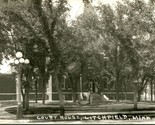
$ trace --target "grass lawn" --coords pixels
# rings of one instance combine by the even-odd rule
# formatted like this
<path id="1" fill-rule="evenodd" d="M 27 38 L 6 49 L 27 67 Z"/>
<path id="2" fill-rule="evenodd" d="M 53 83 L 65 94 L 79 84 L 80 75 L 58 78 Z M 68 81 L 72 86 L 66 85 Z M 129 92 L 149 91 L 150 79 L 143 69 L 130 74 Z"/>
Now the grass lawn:
<path id="1" fill-rule="evenodd" d="M 0 101 L 0 107 L 6 107 L 10 106 L 17 105 L 17 101 L 13 100 L 3 100 L 5 101 Z"/>
<path id="2" fill-rule="evenodd" d="M 68 102 L 65 103 L 65 112 L 76 112 L 74 113 L 83 112 L 114 112 L 129 111 L 133 111 L 134 109 L 133 102 L 129 101 L 124 101 L 118 102 L 113 101 L 102 104 L 90 105 L 91 104 L 83 105 L 79 105 L 78 103 Z M 59 107 L 59 103 L 57 102 L 48 102 L 44 105 L 43 106 L 40 102 L 38 103 L 31 102 L 30 105 L 30 107 L 28 111 L 23 110 L 23 113 L 26 114 L 59 114 L 60 110 Z M 150 111 L 155 110 L 155 103 L 153 102 L 139 102 L 137 111 L 143 111 L 148 110 Z M 4 110 L 10 113 L 15 114 L 16 114 L 16 107 L 9 107 Z"/>

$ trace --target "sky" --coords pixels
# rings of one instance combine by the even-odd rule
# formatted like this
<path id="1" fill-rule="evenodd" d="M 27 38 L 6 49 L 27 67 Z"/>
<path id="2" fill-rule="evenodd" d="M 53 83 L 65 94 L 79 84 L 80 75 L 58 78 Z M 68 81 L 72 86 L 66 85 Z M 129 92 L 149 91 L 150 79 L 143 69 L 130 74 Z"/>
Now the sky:
<path id="1" fill-rule="evenodd" d="M 2 62 L 2 65 L 0 65 L 0 73 L 11 73 L 11 68 L 8 62 L 4 59 Z"/>
<path id="2" fill-rule="evenodd" d="M 68 4 L 69 3 L 71 8 L 70 13 L 70 17 L 72 20 L 77 19 L 75 18 L 83 12 L 84 5 L 83 2 L 83 0 L 68 0 Z M 9 63 L 4 60 L 2 61 L 2 65 L 0 65 L 0 73 L 11 73 L 11 68 L 9 64 Z M 103 4 L 107 4 L 114 5 L 116 2 L 116 0 L 92 0 L 93 4 L 92 2 L 92 5 L 96 5 L 100 2 L 105 3 Z"/>

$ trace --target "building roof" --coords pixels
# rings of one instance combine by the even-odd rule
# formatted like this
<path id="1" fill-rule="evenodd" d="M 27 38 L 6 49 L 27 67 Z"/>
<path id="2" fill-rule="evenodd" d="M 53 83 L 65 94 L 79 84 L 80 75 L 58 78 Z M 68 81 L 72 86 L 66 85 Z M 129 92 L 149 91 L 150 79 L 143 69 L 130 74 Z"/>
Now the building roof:
<path id="1" fill-rule="evenodd" d="M 94 8 L 91 3 L 92 3 L 92 0 L 91 1 L 89 0 L 83 0 L 84 6 L 84 8 L 83 13 L 86 14 L 92 14 L 96 16 L 97 15 Z"/>

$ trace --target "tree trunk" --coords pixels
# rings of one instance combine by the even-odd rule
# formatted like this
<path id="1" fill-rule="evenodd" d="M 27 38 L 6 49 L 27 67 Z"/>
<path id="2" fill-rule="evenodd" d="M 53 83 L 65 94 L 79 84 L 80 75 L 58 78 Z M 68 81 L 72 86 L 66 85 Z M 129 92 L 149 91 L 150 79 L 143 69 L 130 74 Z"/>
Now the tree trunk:
<path id="1" fill-rule="evenodd" d="M 137 109 L 137 92 L 138 91 L 134 90 L 134 109 Z"/>
<path id="2" fill-rule="evenodd" d="M 54 76 L 55 74 L 55 81 L 56 87 L 58 94 L 60 106 L 60 115 L 64 115 L 65 114 L 64 105 L 64 97 L 60 88 L 58 76 L 58 74 L 56 70 Z"/>
<path id="3" fill-rule="evenodd" d="M 23 92 L 23 88 L 21 91 L 23 99 L 23 109 L 25 109 L 25 93 Z"/>
<path id="4" fill-rule="evenodd" d="M 24 93 L 25 85 L 24 87 L 21 85 L 21 93 L 23 101 L 22 103 L 23 105 L 23 109 L 25 109 L 25 91 Z M 21 80 L 22 81 L 22 77 Z M 20 83 L 22 84 L 24 83 Z"/>
<path id="5" fill-rule="evenodd" d="M 76 102 L 76 93 L 73 89 L 73 102 Z"/>
<path id="6" fill-rule="evenodd" d="M 29 108 L 29 85 L 27 85 L 25 89 L 25 109 L 28 110 Z"/>
<path id="7" fill-rule="evenodd" d="M 42 94 L 42 104 L 45 105 L 45 97 L 46 89 L 46 85 L 44 77 L 42 79 L 42 85 L 43 89 Z"/>
<path id="8" fill-rule="evenodd" d="M 36 77 L 35 84 L 35 101 L 37 104 L 38 101 L 37 96 L 38 90 L 37 79 Z"/>
<path id="9" fill-rule="evenodd" d="M 116 71 L 116 101 L 119 102 L 119 73 L 120 72 Z"/>
<path id="10" fill-rule="evenodd" d="M 154 88 L 154 102 L 155 100 L 155 80 L 153 80 Z"/>
<path id="11" fill-rule="evenodd" d="M 147 99 L 147 84 L 145 87 L 145 102 Z"/>
<path id="12" fill-rule="evenodd" d="M 125 94 L 125 101 L 127 98 L 127 91 L 126 82 L 126 78 L 125 76 L 124 82 Z"/>
<path id="13" fill-rule="evenodd" d="M 124 77 L 121 77 L 120 83 L 121 89 L 121 94 L 122 92 L 121 99 L 122 100 L 124 100 L 124 92 L 123 87 Z"/>
<path id="14" fill-rule="evenodd" d="M 151 95 L 151 101 L 153 101 L 153 82 L 152 78 L 150 83 Z"/>
<path id="15" fill-rule="evenodd" d="M 73 78 L 73 85 L 72 89 L 73 97 L 73 102 L 76 102 L 76 85 L 75 81 L 76 83 L 74 76 Z"/>
<path id="16" fill-rule="evenodd" d="M 115 58 L 114 56 L 115 60 L 115 70 L 116 82 L 115 86 L 116 92 L 116 101 L 119 102 L 119 74 L 120 76 L 119 72 L 120 74 L 119 68 L 118 64 L 119 65 L 118 61 L 119 63 L 119 57 L 118 53 L 119 55 L 118 49 L 118 45 L 116 45 L 115 52 Z"/>
<path id="17" fill-rule="evenodd" d="M 134 109 L 137 110 L 137 82 L 135 82 L 134 85 Z"/>
<path id="18" fill-rule="evenodd" d="M 141 88 L 137 88 L 138 90 L 138 100 L 136 101 L 140 102 L 141 100 L 141 95 L 146 86 L 148 82 L 149 78 L 145 77 L 144 77 L 142 81 L 142 86 L 139 87 Z M 145 79 L 146 79 L 146 80 L 145 81 Z"/>
<path id="19" fill-rule="evenodd" d="M 72 90 L 73 102 L 76 102 L 76 82 L 75 77 L 77 77 L 73 74 L 70 74 L 70 81 L 72 86 Z"/>
<path id="20" fill-rule="evenodd" d="M 142 91 L 140 89 L 138 92 L 138 96 L 137 101 L 140 102 L 141 100 L 141 95 Z"/>

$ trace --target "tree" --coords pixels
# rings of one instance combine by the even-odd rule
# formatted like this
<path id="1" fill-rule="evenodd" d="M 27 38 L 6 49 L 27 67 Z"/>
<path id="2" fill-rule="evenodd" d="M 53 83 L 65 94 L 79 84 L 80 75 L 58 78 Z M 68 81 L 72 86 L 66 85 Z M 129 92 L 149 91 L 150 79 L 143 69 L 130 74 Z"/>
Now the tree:
<path id="1" fill-rule="evenodd" d="M 19 45 L 15 49 L 19 50 L 23 50 L 27 56 L 29 56 L 31 64 L 34 67 L 38 67 L 42 75 L 43 81 L 43 88 L 46 88 L 45 87 L 46 71 L 46 63 L 45 57 L 49 56 L 51 58 L 52 70 L 54 70 L 55 79 L 58 93 L 59 94 L 60 102 L 60 108 L 64 109 L 63 108 L 63 96 L 61 91 L 60 90 L 59 82 L 58 78 L 60 61 L 61 54 L 59 46 L 55 37 L 55 29 L 57 25 L 57 21 L 60 19 L 64 12 L 66 12 L 67 8 L 66 6 L 67 2 L 65 1 L 54 1 L 56 2 L 50 1 L 46 1 L 39 0 L 35 1 L 30 1 L 28 5 L 27 3 L 24 9 L 20 7 L 15 9 L 16 8 L 12 9 L 13 8 L 10 4 L 10 8 L 6 10 L 5 7 L 3 13 L 7 17 L 7 23 L 12 27 L 10 28 L 13 32 L 13 36 L 12 39 L 14 38 L 15 45 Z M 34 46 L 37 45 L 38 47 L 38 52 L 33 52 Z M 39 63 L 35 63 L 38 61 L 38 56 L 42 58 L 40 60 L 39 58 Z M 45 103 L 44 100 L 46 99 L 43 99 L 43 104 Z M 32 52 L 31 54 L 28 52 Z M 45 93 L 45 89 L 44 90 L 44 94 Z M 63 114 L 63 112 L 60 113 Z"/>
<path id="2" fill-rule="evenodd" d="M 152 51 L 153 47 L 151 42 L 153 37 L 153 35 L 151 35 L 154 30 L 152 19 L 154 10 L 153 6 L 149 2 L 147 5 L 144 1 L 140 0 L 138 1 L 124 1 L 121 3 L 119 2 L 117 3 L 115 11 L 109 6 L 107 5 L 102 5 L 98 7 L 100 18 L 100 27 L 102 35 L 106 41 L 110 40 L 116 47 L 119 46 L 122 53 L 126 53 L 125 56 L 125 60 L 122 62 L 126 62 L 124 66 L 126 67 L 131 66 L 132 68 L 132 81 L 137 80 L 138 80 L 138 88 L 139 93 L 141 93 L 143 89 L 142 89 L 144 85 L 144 80 L 140 73 L 145 74 L 150 72 L 148 72 L 144 71 L 144 66 L 140 65 L 146 62 L 147 62 L 149 68 L 152 64 L 152 59 L 147 56 L 143 55 L 144 50 L 147 51 L 151 50 Z M 120 83 L 119 80 L 120 76 L 119 76 L 124 68 L 119 66 L 119 64 L 117 61 L 117 50 L 115 53 L 116 76 L 117 82 L 115 83 Z M 116 84 L 116 88 L 120 85 Z M 146 37 L 150 36 L 150 38 Z M 153 54 L 150 55 L 153 56 Z M 116 89 L 118 92 L 117 88 Z M 147 61 L 146 60 L 147 57 Z"/>
<path id="3" fill-rule="evenodd" d="M 62 92 L 60 88 L 58 74 L 59 76 L 60 70 L 60 69 L 61 53 L 59 46 L 59 44 L 54 36 L 55 32 L 54 33 L 56 26 L 58 20 L 65 11 L 66 13 L 67 7 L 65 5 L 68 3 L 64 0 L 65 1 L 57 1 L 58 3 L 58 5 L 55 13 L 51 10 L 53 9 L 51 5 L 52 3 L 52 1 L 45 2 L 45 6 L 47 3 L 47 9 L 49 9 L 49 11 L 48 11 L 52 17 L 52 21 L 50 17 L 50 15 L 48 18 L 48 13 L 44 13 L 47 12 L 46 8 L 41 7 L 44 2 L 41 0 L 34 0 L 33 2 L 32 0 L 33 8 L 36 10 L 39 21 L 42 26 L 43 30 L 43 33 L 45 36 L 48 48 L 49 56 L 52 60 L 51 64 L 53 64 L 54 75 L 56 86 L 57 91 L 59 96 L 60 102 L 61 115 L 64 115 L 64 111 L 63 96 Z"/>

